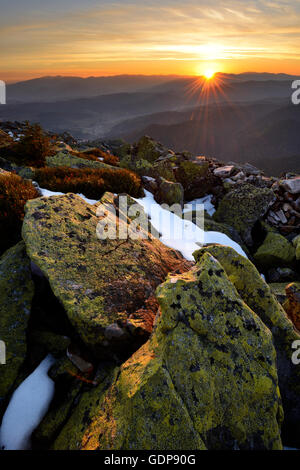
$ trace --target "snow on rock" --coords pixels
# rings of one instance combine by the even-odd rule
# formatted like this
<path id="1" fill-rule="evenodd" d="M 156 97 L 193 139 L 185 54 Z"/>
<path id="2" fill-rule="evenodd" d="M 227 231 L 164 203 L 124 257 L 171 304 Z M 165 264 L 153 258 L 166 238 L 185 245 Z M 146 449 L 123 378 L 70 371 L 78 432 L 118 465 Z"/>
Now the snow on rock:
<path id="1" fill-rule="evenodd" d="M 183 256 L 188 260 L 193 261 L 192 253 L 199 248 L 199 244 L 202 245 L 212 243 L 220 244 L 232 247 L 238 253 L 247 258 L 247 256 L 238 243 L 235 242 L 226 235 L 218 232 L 206 232 L 190 221 L 181 218 L 167 210 L 162 208 L 154 199 L 154 195 L 145 189 L 145 198 L 135 199 L 144 209 L 147 215 L 150 217 L 153 227 L 161 234 L 160 239 L 165 245 L 176 250 L 180 251 Z"/>
<path id="2" fill-rule="evenodd" d="M 44 197 L 57 196 L 63 195 L 66 193 L 59 192 L 55 192 L 42 188 L 40 188 L 36 182 L 34 182 L 36 186 Z M 82 194 L 78 194 L 85 202 L 91 205 L 95 204 L 96 203 L 100 201 L 96 200 L 89 199 Z"/>
<path id="3" fill-rule="evenodd" d="M 54 362 L 54 358 L 49 354 L 40 364 L 31 375 L 24 380 L 14 393 L 7 408 L 2 421 L 2 425 L 0 429 L 0 449 L 11 450 L 23 450 L 30 449 L 31 441 L 31 435 L 34 430 L 39 424 L 47 411 L 54 394 L 54 383 L 47 374 L 49 369 Z"/>
<path id="4" fill-rule="evenodd" d="M 196 210 L 196 206 L 199 205 L 204 205 L 204 210 L 206 210 L 209 215 L 212 216 L 214 213 L 216 211 L 214 206 L 211 201 L 213 197 L 213 195 L 207 195 L 202 198 L 199 198 L 194 200 L 187 203 L 187 205 L 192 206 L 192 208 L 185 209 L 183 212 L 187 212 L 190 210 Z"/>

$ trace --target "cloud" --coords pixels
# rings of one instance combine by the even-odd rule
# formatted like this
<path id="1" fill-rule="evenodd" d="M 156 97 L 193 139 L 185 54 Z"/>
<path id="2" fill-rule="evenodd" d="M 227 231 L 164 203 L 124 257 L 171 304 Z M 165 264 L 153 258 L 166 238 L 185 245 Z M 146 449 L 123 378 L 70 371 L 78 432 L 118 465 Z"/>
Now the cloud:
<path id="1" fill-rule="evenodd" d="M 39 0 L 27 0 L 25 13 L 19 6 L 25 2 L 13 0 L 1 12 L 0 23 L 1 27 L 0 34 L 1 47 L 0 56 L 1 63 L 8 70 L 15 67 L 27 69 L 31 67 L 54 67 L 56 62 L 62 65 L 73 63 L 84 68 L 86 64 L 117 61 L 198 60 L 220 60 L 254 58 L 286 58 L 299 60 L 298 44 L 300 43 L 300 6 L 298 1 L 281 0 L 279 10 L 278 3 L 268 0 L 232 0 L 226 1 L 216 0 L 213 6 L 209 0 L 188 0 L 184 2 L 176 0 L 112 1 L 87 0 L 83 3 L 78 0 L 54 0 L 46 7 L 42 8 Z"/>

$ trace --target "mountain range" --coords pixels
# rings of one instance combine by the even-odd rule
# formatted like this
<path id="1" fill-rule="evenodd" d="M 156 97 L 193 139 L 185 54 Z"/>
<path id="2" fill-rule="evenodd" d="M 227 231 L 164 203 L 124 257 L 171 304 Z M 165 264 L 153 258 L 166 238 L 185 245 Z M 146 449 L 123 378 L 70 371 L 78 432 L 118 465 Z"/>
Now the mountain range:
<path id="1" fill-rule="evenodd" d="M 286 170 L 299 170 L 300 150 L 300 108 L 291 104 L 292 83 L 297 77 L 291 75 L 247 73 L 235 75 L 218 73 L 212 81 L 206 81 L 204 77 L 144 76 L 91 77 L 87 78 L 73 77 L 45 77 L 7 85 L 7 105 L 0 107 L 0 120 L 40 122 L 43 127 L 56 132 L 69 131 L 78 139 L 115 138 L 122 137 L 131 142 L 146 134 L 179 151 L 188 150 L 194 153 L 212 156 L 224 161 L 247 161 L 258 165 L 266 171 L 276 174 Z"/>

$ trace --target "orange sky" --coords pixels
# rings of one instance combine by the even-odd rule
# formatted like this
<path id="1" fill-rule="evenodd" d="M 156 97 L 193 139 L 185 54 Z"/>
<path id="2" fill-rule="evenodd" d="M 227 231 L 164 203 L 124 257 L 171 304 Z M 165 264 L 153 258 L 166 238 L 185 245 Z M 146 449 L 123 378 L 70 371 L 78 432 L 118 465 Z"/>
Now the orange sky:
<path id="1" fill-rule="evenodd" d="M 52 0 L 52 4 L 35 0 L 12 0 L 1 7 L 0 28 L 0 79 L 8 81 L 26 79 L 44 75 L 78 75 L 83 76 L 124 74 L 169 74 L 192 75 L 204 73 L 206 69 L 235 73 L 252 71 L 263 72 L 282 72 L 300 75 L 300 1 L 246 0 L 217 0 L 213 2 L 206 0 L 142 0 L 117 0 L 113 1 L 103 0 Z"/>

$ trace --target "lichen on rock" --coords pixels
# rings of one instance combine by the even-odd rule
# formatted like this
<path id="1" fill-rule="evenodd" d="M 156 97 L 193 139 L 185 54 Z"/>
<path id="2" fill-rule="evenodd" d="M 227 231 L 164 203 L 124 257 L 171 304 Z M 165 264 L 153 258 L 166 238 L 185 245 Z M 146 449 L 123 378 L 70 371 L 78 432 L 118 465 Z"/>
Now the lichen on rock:
<path id="1" fill-rule="evenodd" d="M 153 322 L 157 309 L 157 304 L 146 302 L 153 296 L 155 289 L 165 278 L 168 272 L 179 269 L 187 270 L 190 265 L 180 254 L 164 246 L 160 241 L 145 233 L 146 237 L 135 239 L 128 237 L 124 239 L 114 238 L 98 239 L 96 231 L 98 224 L 104 216 L 98 217 L 99 205 L 91 206 L 78 196 L 73 194 L 67 194 L 62 196 L 53 196 L 49 198 L 40 198 L 29 202 L 26 206 L 26 213 L 23 225 L 23 235 L 29 256 L 48 279 L 53 292 L 63 306 L 71 323 L 85 344 L 98 355 L 98 346 L 103 354 L 103 348 L 111 352 L 111 347 L 124 350 L 127 343 L 128 354 L 144 341 L 151 331 Z M 131 229 L 127 219 L 116 217 L 114 213 L 109 211 L 104 203 L 107 199 L 112 202 L 115 196 L 105 194 L 103 201 L 103 214 L 107 214 L 106 223 L 116 223 L 119 230 Z"/>
<path id="2" fill-rule="evenodd" d="M 158 287 L 157 294 L 161 312 L 150 340 L 145 344 L 117 370 L 110 386 L 105 392 L 102 387 L 86 394 L 55 442 L 54 449 L 117 450 L 137 450 L 242 449 L 281 449 L 280 428 L 282 412 L 276 368 L 276 356 L 270 332 L 261 320 L 242 300 L 219 262 L 210 253 L 205 253 L 195 267 L 185 274 L 169 276 L 166 282 Z M 71 430 L 73 434 L 71 443 L 69 439 Z"/>
<path id="3" fill-rule="evenodd" d="M 290 267 L 295 259 L 296 252 L 292 244 L 284 237 L 278 233 L 269 232 L 261 246 L 258 249 L 254 255 L 254 259 L 258 266 L 265 270 L 271 268 L 283 266 L 284 267 Z"/>
<path id="4" fill-rule="evenodd" d="M 34 285 L 31 278 L 30 261 L 26 254 L 24 243 L 20 242 L 15 247 L 11 248 L 4 253 L 0 260 L 0 340 L 5 342 L 6 348 L 6 364 L 0 365 L 0 416 L 1 414 L 1 401 L 11 392 L 16 379 L 25 360 L 27 351 L 26 336 L 27 329 L 30 316 L 31 303 L 34 295 Z"/>
<path id="5" fill-rule="evenodd" d="M 240 296 L 247 305 L 257 314 L 272 333 L 274 345 L 276 349 L 277 357 L 276 363 L 277 367 L 280 390 L 283 404 L 285 419 L 284 421 L 283 432 L 285 439 L 294 446 L 300 446 L 300 367 L 292 363 L 292 356 L 293 352 L 292 345 L 294 341 L 300 340 L 300 335 L 294 327 L 292 323 L 288 318 L 283 308 L 277 301 L 270 288 L 250 261 L 235 252 L 232 248 L 218 245 L 211 245 L 195 252 L 194 255 L 196 260 L 199 261 L 203 255 L 209 253 L 217 259 L 224 269 L 228 277 L 237 290 Z"/>
<path id="6" fill-rule="evenodd" d="M 247 246 L 252 246 L 253 242 L 251 232 L 256 222 L 265 215 L 269 208 L 276 198 L 272 190 L 265 188 L 258 188 L 250 184 L 240 184 L 226 194 L 220 202 L 216 212 L 213 216 L 213 219 L 218 222 L 225 223 L 233 227 L 237 230 Z"/>
<path id="7" fill-rule="evenodd" d="M 72 155 L 68 153 L 62 152 L 58 152 L 56 155 L 46 158 L 46 162 L 48 167 L 67 167 L 79 169 L 81 168 L 100 169 L 109 169 L 113 170 L 117 168 L 116 167 L 106 164 L 100 161 L 89 160 Z"/>

